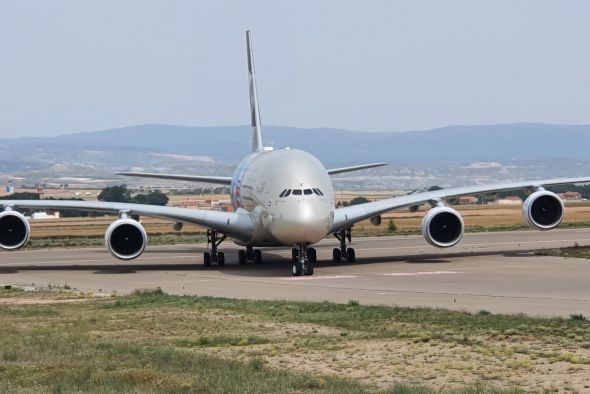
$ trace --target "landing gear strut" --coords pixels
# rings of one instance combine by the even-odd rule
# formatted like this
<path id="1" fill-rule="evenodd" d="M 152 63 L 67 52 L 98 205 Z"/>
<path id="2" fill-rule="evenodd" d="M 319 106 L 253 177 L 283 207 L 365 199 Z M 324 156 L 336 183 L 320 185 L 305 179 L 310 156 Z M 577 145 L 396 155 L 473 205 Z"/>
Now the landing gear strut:
<path id="1" fill-rule="evenodd" d="M 333 234 L 340 242 L 340 248 L 333 248 L 333 262 L 336 263 L 340 262 L 342 259 L 346 259 L 349 262 L 354 262 L 356 258 L 355 255 L 355 250 L 352 248 L 347 248 L 347 240 L 350 245 L 352 236 L 351 235 L 351 228 L 346 230 L 341 230 L 338 232 Z"/>
<path id="2" fill-rule="evenodd" d="M 260 264 L 262 261 L 262 253 L 259 249 L 254 250 L 252 246 L 248 246 L 246 250 L 239 250 L 238 253 L 238 260 L 241 265 L 245 264 L 249 261 L 253 261 L 256 264 Z"/>
<path id="3" fill-rule="evenodd" d="M 207 230 L 207 245 L 209 251 L 209 246 L 211 244 L 210 251 L 204 252 L 204 265 L 208 267 L 212 262 L 217 264 L 219 266 L 224 266 L 225 262 L 224 253 L 217 251 L 218 246 L 226 239 L 226 235 L 224 233 L 218 240 L 218 234 L 216 230 Z"/>
<path id="4" fill-rule="evenodd" d="M 308 275 L 313 275 L 314 271 L 314 265 L 317 260 L 317 256 L 315 248 L 308 248 L 304 243 L 298 245 L 298 247 L 292 249 L 292 272 L 293 276 Z"/>

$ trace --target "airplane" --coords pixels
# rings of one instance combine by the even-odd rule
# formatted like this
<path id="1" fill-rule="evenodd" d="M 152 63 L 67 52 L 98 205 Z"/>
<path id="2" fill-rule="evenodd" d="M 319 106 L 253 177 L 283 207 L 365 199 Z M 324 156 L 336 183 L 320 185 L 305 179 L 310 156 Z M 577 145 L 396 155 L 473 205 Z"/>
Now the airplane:
<path id="1" fill-rule="evenodd" d="M 452 188 L 427 192 L 416 192 L 411 194 L 358 205 L 337 208 L 331 175 L 379 167 L 386 163 L 374 163 L 327 170 L 318 159 L 305 151 L 294 149 L 272 149 L 264 146 L 255 75 L 251 34 L 247 30 L 246 38 L 250 101 L 252 152 L 242 160 L 232 177 L 164 174 L 125 172 L 117 175 L 186 181 L 205 182 L 230 186 L 230 194 L 234 212 L 226 212 L 136 204 L 84 201 L 26 200 L 0 200 L 0 248 L 9 251 L 20 249 L 27 244 L 31 231 L 29 222 L 17 209 L 74 209 L 117 214 L 118 218 L 105 231 L 105 246 L 113 256 L 122 260 L 133 260 L 143 253 L 147 244 L 147 233 L 138 219 L 142 216 L 161 218 L 175 222 L 175 229 L 180 230 L 185 222 L 207 228 L 208 247 L 203 257 L 204 265 L 225 266 L 225 255 L 218 247 L 228 237 L 243 248 L 238 251 L 239 264 L 262 262 L 261 247 L 270 246 L 292 247 L 292 276 L 313 275 L 317 256 L 313 245 L 332 233 L 339 240 L 339 247 L 333 249 L 332 259 L 335 264 L 344 259 L 353 263 L 356 259 L 355 249 L 349 246 L 352 240 L 351 229 L 355 223 L 369 219 L 375 225 L 380 224 L 382 213 L 405 208 L 416 212 L 421 205 L 431 206 L 422 221 L 422 233 L 427 243 L 439 248 L 449 248 L 459 243 L 464 233 L 464 222 L 460 214 L 451 207 L 462 195 L 484 195 L 489 199 L 495 198 L 499 192 L 511 190 L 525 190 L 528 196 L 523 205 L 523 217 L 530 227 L 540 230 L 553 230 L 563 221 L 565 209 L 562 200 L 554 193 L 544 188 L 550 186 L 590 182 L 590 177 L 523 181 Z"/>

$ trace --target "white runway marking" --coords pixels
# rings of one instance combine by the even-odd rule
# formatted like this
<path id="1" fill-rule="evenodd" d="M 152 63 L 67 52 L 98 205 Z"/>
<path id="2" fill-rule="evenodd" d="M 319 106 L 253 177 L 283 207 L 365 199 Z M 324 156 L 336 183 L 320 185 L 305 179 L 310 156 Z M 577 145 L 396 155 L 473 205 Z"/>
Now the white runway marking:
<path id="1" fill-rule="evenodd" d="M 413 272 L 399 273 L 395 273 L 381 274 L 384 276 L 417 276 L 432 275 L 436 275 L 457 274 L 462 274 L 465 272 L 453 271 L 427 271 L 425 272 Z"/>
<path id="2" fill-rule="evenodd" d="M 344 279 L 357 278 L 357 276 L 347 275 L 337 275 L 333 276 L 309 276 L 291 277 L 287 278 L 281 277 L 275 279 L 293 281 L 313 280 L 330 279 Z"/>

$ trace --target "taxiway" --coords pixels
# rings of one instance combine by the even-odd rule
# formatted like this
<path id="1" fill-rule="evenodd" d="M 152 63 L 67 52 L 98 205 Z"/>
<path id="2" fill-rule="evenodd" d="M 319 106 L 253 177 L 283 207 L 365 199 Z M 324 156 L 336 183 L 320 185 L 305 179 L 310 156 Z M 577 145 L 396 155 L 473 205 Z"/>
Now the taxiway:
<path id="1" fill-rule="evenodd" d="M 356 300 L 363 304 L 376 304 L 436 307 L 472 311 L 486 310 L 496 313 L 522 313 L 546 316 L 567 316 L 572 313 L 590 314 L 590 261 L 542 256 L 533 253 L 540 249 L 590 244 L 590 229 L 571 229 L 546 232 L 528 231 L 466 234 L 459 246 L 445 251 L 429 247 L 421 236 L 361 238 L 353 239 L 358 261 L 354 263 L 331 263 L 331 254 L 338 241 L 326 239 L 316 246 L 319 259 L 314 276 L 291 277 L 290 272 L 290 248 L 264 249 L 262 265 L 237 265 L 237 247 L 228 241 L 222 245 L 227 262 L 225 267 L 203 267 L 202 254 L 207 245 L 184 245 L 149 247 L 139 259 L 129 263 L 123 263 L 113 258 L 103 249 L 76 249 L 30 250 L 0 253 L 0 284 L 32 286 L 67 286 L 81 290 L 108 294 L 113 292 L 126 293 L 135 289 L 160 287 L 167 293 L 243 298 L 305 300 L 341 302 Z"/>

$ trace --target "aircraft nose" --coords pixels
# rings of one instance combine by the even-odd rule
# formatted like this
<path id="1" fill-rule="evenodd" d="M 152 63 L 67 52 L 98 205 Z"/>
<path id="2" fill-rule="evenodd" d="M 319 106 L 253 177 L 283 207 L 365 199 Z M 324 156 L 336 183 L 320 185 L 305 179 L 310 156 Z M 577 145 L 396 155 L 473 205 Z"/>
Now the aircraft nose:
<path id="1" fill-rule="evenodd" d="M 281 209 L 278 220 L 275 220 L 271 229 L 272 236 L 282 243 L 288 245 L 302 243 L 315 243 L 322 239 L 329 231 L 331 227 L 333 219 L 333 212 L 326 204 L 321 201 L 293 201 L 287 206 Z"/>

